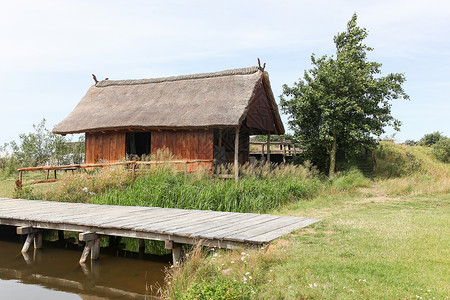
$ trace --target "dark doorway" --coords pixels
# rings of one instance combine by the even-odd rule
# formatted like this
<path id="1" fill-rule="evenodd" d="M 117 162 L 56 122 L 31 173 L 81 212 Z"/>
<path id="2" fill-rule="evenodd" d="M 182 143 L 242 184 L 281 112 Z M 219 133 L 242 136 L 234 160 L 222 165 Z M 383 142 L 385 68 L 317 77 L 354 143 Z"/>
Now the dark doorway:
<path id="1" fill-rule="evenodd" d="M 143 155 L 150 155 L 151 147 L 151 133 L 149 132 L 143 132 L 137 133 L 131 132 L 126 134 L 126 153 L 129 155 L 135 155 L 140 157 Z"/>

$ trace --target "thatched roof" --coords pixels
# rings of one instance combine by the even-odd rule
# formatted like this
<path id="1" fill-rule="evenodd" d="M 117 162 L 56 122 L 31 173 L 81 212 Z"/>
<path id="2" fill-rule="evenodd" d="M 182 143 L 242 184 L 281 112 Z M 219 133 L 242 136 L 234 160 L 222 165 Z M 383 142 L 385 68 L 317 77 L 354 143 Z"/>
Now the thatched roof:
<path id="1" fill-rule="evenodd" d="M 114 130 L 135 130 L 175 128 L 191 128 L 228 127 L 240 125 L 245 118 L 256 90 L 260 85 L 264 85 L 269 101 L 275 124 L 276 132 L 270 132 L 280 134 L 284 133 L 284 128 L 279 115 L 277 106 L 270 87 L 268 74 L 254 67 L 219 72 L 151 79 L 133 80 L 104 80 L 91 87 L 72 112 L 53 129 L 54 133 L 62 134 Z"/>

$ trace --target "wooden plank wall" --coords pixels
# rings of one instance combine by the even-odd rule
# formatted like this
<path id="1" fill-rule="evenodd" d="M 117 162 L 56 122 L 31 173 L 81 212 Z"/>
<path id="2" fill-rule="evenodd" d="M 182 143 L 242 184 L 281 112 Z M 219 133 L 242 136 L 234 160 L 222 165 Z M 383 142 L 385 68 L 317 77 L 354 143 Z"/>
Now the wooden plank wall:
<path id="1" fill-rule="evenodd" d="M 274 132 L 275 128 L 274 123 L 273 114 L 271 110 L 269 100 L 263 85 L 262 84 L 258 87 L 251 104 L 247 116 L 246 125 L 250 128 L 261 129 L 265 133 L 268 131 Z"/>
<path id="2" fill-rule="evenodd" d="M 99 132 L 97 133 L 86 133 L 85 142 L 85 163 L 96 163 L 100 161 L 107 161 L 112 162 L 117 161 L 125 157 L 126 153 L 125 138 L 125 132 L 109 132 L 103 133 Z"/>
<path id="3" fill-rule="evenodd" d="M 155 154 L 157 150 L 165 147 L 169 149 L 176 158 L 189 160 L 204 159 L 213 159 L 213 130 L 211 129 L 206 130 L 202 129 L 196 130 L 178 130 L 176 131 L 170 130 L 152 131 L 151 144 L 151 153 Z M 189 164 L 187 171 L 194 171 L 199 165 L 207 167 L 212 167 L 212 163 L 199 163 L 197 164 Z"/>
<path id="4" fill-rule="evenodd" d="M 238 160 L 239 164 L 244 164 L 249 161 L 249 135 L 247 126 L 242 126 L 239 133 L 239 153 Z M 235 133 L 235 129 L 233 128 L 231 129 L 224 129 L 222 132 L 222 145 L 225 147 L 227 163 L 232 164 L 234 163 L 234 151 Z"/>

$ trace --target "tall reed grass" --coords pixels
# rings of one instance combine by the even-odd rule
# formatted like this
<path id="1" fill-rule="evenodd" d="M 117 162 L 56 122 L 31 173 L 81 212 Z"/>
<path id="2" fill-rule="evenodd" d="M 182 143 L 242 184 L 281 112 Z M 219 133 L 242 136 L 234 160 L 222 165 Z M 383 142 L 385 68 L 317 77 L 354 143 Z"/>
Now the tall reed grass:
<path id="1" fill-rule="evenodd" d="M 240 168 L 241 177 L 237 184 L 232 180 L 225 180 L 210 176 L 203 170 L 187 174 L 176 172 L 172 169 L 166 168 L 151 172 L 137 178 L 133 185 L 123 189 L 110 189 L 92 198 L 91 202 L 99 204 L 151 206 L 207 210 L 242 212 L 267 212 L 277 208 L 288 202 L 311 198 L 323 186 L 322 182 L 314 173 L 304 166 L 296 166 L 290 165 L 270 167 L 256 168 L 249 165 L 245 165 Z M 218 172 L 225 173 L 230 172 L 230 168 L 225 167 Z"/>

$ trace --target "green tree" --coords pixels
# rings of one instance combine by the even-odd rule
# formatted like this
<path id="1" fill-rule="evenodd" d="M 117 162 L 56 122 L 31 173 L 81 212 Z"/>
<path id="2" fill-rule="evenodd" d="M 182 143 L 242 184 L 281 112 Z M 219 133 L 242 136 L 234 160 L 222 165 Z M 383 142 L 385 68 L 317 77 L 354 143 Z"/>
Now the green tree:
<path id="1" fill-rule="evenodd" d="M 19 134 L 19 144 L 15 141 L 6 144 L 2 147 L 5 152 L 9 147 L 12 151 L 8 159 L 15 162 L 19 166 L 37 166 L 44 165 L 47 163 L 56 164 L 79 163 L 83 161 L 84 145 L 84 139 L 82 136 L 78 142 L 71 142 L 71 139 L 63 136 L 54 134 L 45 127 L 46 120 L 42 119 L 40 123 L 36 125 L 33 125 L 34 132 Z"/>
<path id="2" fill-rule="evenodd" d="M 357 17 L 355 13 L 348 23 L 346 31 L 335 36 L 336 56 L 323 56 L 317 59 L 314 53 L 311 57 L 313 68 L 304 72 L 304 78 L 295 83 L 293 87 L 283 86 L 283 93 L 280 97 L 282 110 L 290 116 L 289 124 L 304 147 L 316 161 L 325 155 L 329 158 L 328 166 L 330 175 L 334 175 L 338 150 L 344 154 L 352 152 L 362 144 L 368 147 L 374 147 L 377 142 L 376 137 L 384 133 L 384 126 L 392 126 L 398 131 L 401 123 L 391 115 L 391 100 L 401 98 L 410 99 L 401 86 L 405 80 L 404 74 L 396 73 L 381 77 L 381 63 L 368 61 L 367 52 L 374 50 L 363 43 L 368 34 L 366 29 L 357 26 Z"/>

